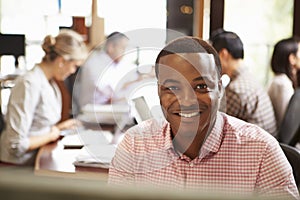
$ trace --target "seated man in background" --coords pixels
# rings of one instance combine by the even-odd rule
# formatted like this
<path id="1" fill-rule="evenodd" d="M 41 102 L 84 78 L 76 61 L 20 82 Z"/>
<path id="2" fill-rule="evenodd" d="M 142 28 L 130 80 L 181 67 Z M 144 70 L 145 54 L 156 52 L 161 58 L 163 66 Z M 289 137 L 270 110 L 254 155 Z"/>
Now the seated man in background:
<path id="1" fill-rule="evenodd" d="M 251 74 L 243 62 L 244 52 L 243 43 L 237 34 L 230 32 L 217 29 L 212 35 L 210 40 L 213 46 L 218 52 L 221 62 L 223 74 L 228 74 L 230 81 L 226 88 L 226 108 L 222 108 L 227 114 L 257 125 L 264 129 L 275 137 L 277 133 L 277 126 L 274 112 L 272 104 L 267 92 L 262 85 L 258 84 L 258 80 L 255 79 L 255 75 Z"/>
<path id="2" fill-rule="evenodd" d="M 122 77 L 128 70 L 126 65 L 122 64 L 122 59 L 128 44 L 128 38 L 125 34 L 118 32 L 114 32 L 107 36 L 103 49 L 95 49 L 91 54 L 83 65 L 79 72 L 78 83 L 76 79 L 76 83 L 73 93 L 77 103 L 79 107 L 78 110 L 82 110 L 80 109 L 87 104 L 107 104 L 111 102 L 113 94 L 113 90 L 115 86 Z"/>
<path id="3" fill-rule="evenodd" d="M 154 119 L 147 120 L 133 127 L 126 132 L 124 138 L 119 145 L 110 167 L 108 184 L 126 186 L 132 184 L 138 186 L 147 186 L 180 190 L 184 189 L 208 192 L 247 195 L 257 194 L 287 199 L 295 199 L 299 198 L 298 190 L 296 186 L 291 167 L 289 163 L 275 138 L 259 127 L 218 111 L 222 96 L 221 67 L 220 60 L 214 48 L 204 41 L 193 37 L 182 37 L 173 41 L 163 48 L 157 57 L 155 69 L 158 82 L 158 93 L 165 118 L 161 121 Z"/>

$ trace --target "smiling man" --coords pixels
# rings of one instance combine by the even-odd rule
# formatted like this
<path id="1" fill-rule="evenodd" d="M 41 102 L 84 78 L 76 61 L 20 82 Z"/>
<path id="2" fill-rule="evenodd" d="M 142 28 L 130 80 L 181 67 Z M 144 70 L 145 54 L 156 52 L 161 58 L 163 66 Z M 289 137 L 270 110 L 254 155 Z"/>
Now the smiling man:
<path id="1" fill-rule="evenodd" d="M 109 172 L 109 185 L 126 185 L 133 184 L 137 186 L 147 186 L 163 188 L 187 189 L 199 191 L 249 195 L 257 194 L 275 197 L 297 199 L 299 196 L 291 168 L 276 139 L 259 127 L 222 113 L 218 111 L 223 90 L 221 80 L 221 65 L 217 52 L 205 41 L 192 37 L 183 37 L 173 41 L 163 48 L 156 60 L 156 74 L 158 81 L 158 93 L 165 120 L 150 119 L 128 130 L 118 147 Z"/>
<path id="2" fill-rule="evenodd" d="M 170 125 L 172 131 L 173 143 L 175 149 L 193 159 L 198 155 L 203 142 L 206 136 L 206 133 L 211 131 L 211 127 L 214 125 L 219 99 L 219 94 L 221 94 L 221 84 L 218 73 L 215 69 L 214 59 L 212 54 L 202 53 L 179 53 L 162 56 L 157 63 L 161 66 L 157 68 L 157 73 L 158 79 L 160 100 L 163 110 L 165 116 Z"/>

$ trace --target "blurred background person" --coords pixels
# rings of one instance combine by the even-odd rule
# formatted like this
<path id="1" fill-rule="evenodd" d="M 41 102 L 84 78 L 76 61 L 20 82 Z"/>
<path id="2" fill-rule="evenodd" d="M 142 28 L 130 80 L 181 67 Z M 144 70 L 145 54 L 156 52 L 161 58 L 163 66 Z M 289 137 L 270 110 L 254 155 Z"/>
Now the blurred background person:
<path id="1" fill-rule="evenodd" d="M 235 32 L 226 31 L 222 29 L 218 29 L 212 33 L 210 40 L 212 45 L 217 51 L 220 57 L 222 68 L 222 73 L 228 75 L 230 79 L 229 83 L 226 87 L 226 105 L 225 112 L 230 115 L 259 126 L 267 131 L 274 136 L 276 136 L 277 132 L 276 122 L 273 107 L 269 97 L 263 86 L 258 84 L 259 81 L 255 79 L 255 75 L 251 74 L 244 62 L 244 49 L 243 44 L 239 36 Z"/>
<path id="2" fill-rule="evenodd" d="M 76 81 L 76 83 L 73 97 L 78 107 L 79 113 L 83 106 L 90 104 L 108 104 L 112 102 L 113 90 L 116 85 L 122 77 L 126 71 L 126 64 L 122 63 L 122 59 L 128 44 L 129 39 L 125 34 L 118 32 L 114 32 L 107 36 L 103 49 L 96 48 L 92 52 L 86 61 L 83 66 L 79 71 L 79 75 Z"/>
<path id="3" fill-rule="evenodd" d="M 297 73 L 300 69 L 300 42 L 299 38 L 293 37 L 283 39 L 275 44 L 271 60 L 271 68 L 274 74 L 274 76 L 268 88 L 268 93 L 273 105 L 277 123 L 277 127 L 279 128 L 281 124 L 291 97 L 294 93 L 296 87 L 297 89 Z"/>
<path id="4" fill-rule="evenodd" d="M 61 93 L 56 83 L 56 80 L 61 81 L 65 79 L 70 75 L 76 71 L 77 67 L 81 65 L 87 56 L 87 49 L 83 39 L 77 32 L 70 30 L 62 30 L 56 37 L 49 35 L 45 37 L 42 46 L 45 54 L 41 62 L 37 64 L 33 69 L 22 76 L 18 77 L 13 88 L 12 88 L 10 97 L 7 108 L 6 121 L 6 126 L 1 135 L 0 146 L 0 157 L 2 162 L 25 165 L 33 165 L 35 160 L 36 154 L 40 147 L 50 142 L 56 141 L 60 135 L 60 130 L 75 128 L 78 121 L 71 119 L 58 123 L 61 119 L 62 103 Z"/>

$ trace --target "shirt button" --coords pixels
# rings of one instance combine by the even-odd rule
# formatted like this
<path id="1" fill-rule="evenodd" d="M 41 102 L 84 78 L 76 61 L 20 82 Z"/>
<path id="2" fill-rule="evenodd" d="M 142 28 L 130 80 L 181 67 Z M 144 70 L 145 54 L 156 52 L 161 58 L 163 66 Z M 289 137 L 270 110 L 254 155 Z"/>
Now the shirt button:
<path id="1" fill-rule="evenodd" d="M 189 166 L 192 167 L 195 165 L 192 163 L 190 163 Z"/>

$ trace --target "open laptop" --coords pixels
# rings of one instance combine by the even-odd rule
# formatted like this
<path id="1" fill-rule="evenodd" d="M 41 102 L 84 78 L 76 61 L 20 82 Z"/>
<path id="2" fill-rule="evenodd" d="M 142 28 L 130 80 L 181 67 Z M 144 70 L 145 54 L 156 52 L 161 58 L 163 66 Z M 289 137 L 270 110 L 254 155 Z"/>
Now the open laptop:
<path id="1" fill-rule="evenodd" d="M 130 107 L 132 117 L 135 119 L 138 124 L 142 122 L 151 118 L 154 118 L 158 120 L 164 119 L 164 116 L 160 106 L 153 106 L 151 109 L 146 101 L 144 96 L 139 96 L 132 99 L 131 98 L 131 103 L 132 103 Z M 114 132 L 114 136 L 112 144 L 113 143 L 118 143 L 122 137 L 123 135 L 123 130 L 126 126 L 128 123 L 128 118 L 123 118 L 117 126 Z"/>
<path id="2" fill-rule="evenodd" d="M 152 118 L 153 116 L 150 110 L 148 105 L 145 100 L 144 96 L 140 96 L 133 99 L 132 98 L 133 105 L 132 109 L 134 118 L 136 119 L 137 123 L 139 123 L 148 119 Z"/>

